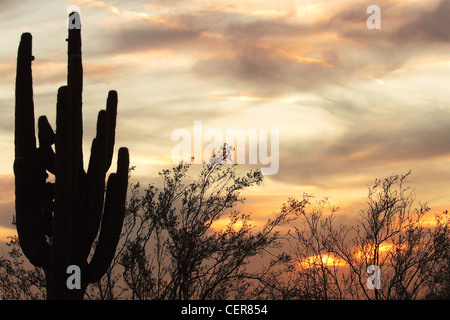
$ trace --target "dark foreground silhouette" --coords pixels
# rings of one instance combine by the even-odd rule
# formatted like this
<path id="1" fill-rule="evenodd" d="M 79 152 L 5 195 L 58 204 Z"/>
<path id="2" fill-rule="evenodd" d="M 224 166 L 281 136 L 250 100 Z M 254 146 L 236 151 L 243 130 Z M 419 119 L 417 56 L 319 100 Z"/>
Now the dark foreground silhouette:
<path id="1" fill-rule="evenodd" d="M 82 299 L 88 284 L 99 281 L 109 267 L 115 253 L 123 223 L 128 179 L 129 157 L 127 148 L 121 148 L 118 153 L 117 173 L 113 173 L 109 176 L 105 199 L 105 176 L 111 164 L 114 149 L 117 108 L 117 94 L 114 90 L 109 92 L 106 109 L 99 112 L 97 126 L 97 134 L 92 144 L 90 161 L 86 172 L 83 167 L 82 144 L 82 86 L 81 29 L 70 29 L 68 39 L 68 73 L 67 86 L 59 87 L 57 103 L 56 135 L 43 115 L 38 120 L 38 132 L 39 148 L 36 145 L 31 62 L 35 59 L 32 55 L 32 36 L 28 32 L 22 35 L 18 52 L 16 86 L 15 127 L 15 160 L 14 164 L 16 207 L 16 222 L 20 245 L 25 255 L 34 266 L 43 268 L 46 278 L 47 299 Z M 67 268 L 72 265 L 78 266 L 81 273 L 81 284 L 69 290 L 66 282 L 69 276 Z M 55 183 L 45 182 L 48 177 L 47 171 L 55 175 Z M 88 263 L 88 258 L 93 244 L 95 244 L 95 252 Z M 55 153 L 51 147 L 55 143 Z"/>

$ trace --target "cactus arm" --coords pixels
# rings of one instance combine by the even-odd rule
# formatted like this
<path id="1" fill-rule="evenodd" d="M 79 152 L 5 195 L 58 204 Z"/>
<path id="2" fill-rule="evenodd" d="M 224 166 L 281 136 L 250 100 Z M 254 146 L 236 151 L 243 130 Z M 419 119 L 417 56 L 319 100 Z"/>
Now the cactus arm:
<path id="1" fill-rule="evenodd" d="M 91 155 L 88 168 L 86 180 L 88 189 L 86 202 L 87 206 L 85 220 L 85 226 L 83 232 L 83 245 L 90 249 L 91 246 L 98 232 L 102 215 L 104 201 L 104 197 L 106 170 L 106 154 L 108 143 L 109 112 L 105 110 L 101 110 L 98 115 L 97 128 L 97 132 L 96 136 L 93 140 L 91 150 Z"/>
<path id="2" fill-rule="evenodd" d="M 106 111 L 107 110 L 110 117 L 109 124 L 108 145 L 106 165 L 108 169 L 111 165 L 113 156 L 115 140 L 115 136 L 116 122 L 117 114 L 118 96 L 116 91 L 110 90 L 108 94 Z"/>
<path id="3" fill-rule="evenodd" d="M 125 211 L 126 192 L 128 183 L 129 155 L 127 148 L 120 148 L 118 153 L 117 172 L 110 175 L 108 181 L 104 210 L 99 238 L 94 254 L 88 266 L 89 283 L 97 282 L 102 277 L 109 267 L 114 256 L 119 239 L 122 227 Z"/>
<path id="4" fill-rule="evenodd" d="M 45 241 L 45 223 L 42 211 L 42 194 L 45 185 L 46 173 L 40 164 L 39 154 L 36 148 L 32 80 L 31 63 L 33 59 L 32 52 L 32 38 L 30 33 L 24 33 L 21 38 L 18 52 L 16 84 L 15 119 L 15 159 L 14 163 L 16 208 L 16 222 L 20 244 L 25 255 L 34 265 L 41 266 L 47 253 L 48 247 Z"/>
<path id="5" fill-rule="evenodd" d="M 107 108 L 99 112 L 97 124 L 97 134 L 92 143 L 90 160 L 87 175 L 88 184 L 90 190 L 88 200 L 87 221 L 85 231 L 86 238 L 89 248 L 94 241 L 99 229 L 103 211 L 105 182 L 106 173 L 111 164 L 112 153 L 114 148 L 116 118 L 117 114 L 117 92 L 110 90 L 107 100 Z"/>
<path id="6" fill-rule="evenodd" d="M 31 63 L 33 59 L 32 52 L 32 36 L 28 33 L 24 33 L 21 38 L 18 53 L 16 77 L 16 99 L 15 122 L 15 158 L 22 157 L 28 158 L 34 156 L 34 151 L 36 148 L 35 127 L 34 118 L 34 109 L 32 79 Z"/>

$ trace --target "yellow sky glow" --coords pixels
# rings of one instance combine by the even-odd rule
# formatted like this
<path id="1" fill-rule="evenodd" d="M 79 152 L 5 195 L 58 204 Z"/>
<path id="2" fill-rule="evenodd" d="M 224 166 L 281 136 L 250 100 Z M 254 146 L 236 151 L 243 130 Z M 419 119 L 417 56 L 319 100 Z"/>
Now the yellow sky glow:
<path id="1" fill-rule="evenodd" d="M 331 254 L 325 254 L 327 253 L 320 255 L 316 255 L 308 257 L 299 262 L 298 263 L 298 268 L 303 269 L 320 268 L 320 266 L 335 267 L 344 267 L 349 265 L 346 262 L 339 258 L 334 256 Z"/>

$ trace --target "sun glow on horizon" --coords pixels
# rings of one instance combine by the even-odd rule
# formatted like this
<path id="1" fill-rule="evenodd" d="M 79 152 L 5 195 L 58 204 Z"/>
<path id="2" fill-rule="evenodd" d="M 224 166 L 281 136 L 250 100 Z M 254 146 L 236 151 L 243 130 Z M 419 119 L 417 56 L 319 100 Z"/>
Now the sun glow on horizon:
<path id="1" fill-rule="evenodd" d="M 324 254 L 310 256 L 298 262 L 298 265 L 299 269 L 308 269 L 319 268 L 323 266 L 330 267 L 344 267 L 349 265 L 343 260 L 338 257 L 337 257 L 330 253 L 326 253 Z"/>

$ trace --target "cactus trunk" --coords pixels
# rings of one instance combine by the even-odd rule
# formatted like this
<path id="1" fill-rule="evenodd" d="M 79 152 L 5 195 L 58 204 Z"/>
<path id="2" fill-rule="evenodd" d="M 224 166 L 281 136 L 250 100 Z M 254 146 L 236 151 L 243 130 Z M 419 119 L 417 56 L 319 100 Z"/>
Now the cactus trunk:
<path id="1" fill-rule="evenodd" d="M 81 53 L 81 29 L 70 29 L 68 40 L 68 70 L 67 85 L 58 90 L 57 101 L 56 134 L 52 129 L 45 115 L 38 119 L 38 135 L 39 147 L 36 147 L 32 75 L 31 64 L 33 59 L 31 34 L 25 32 L 21 38 L 18 52 L 16 86 L 15 130 L 15 159 L 14 164 L 16 204 L 16 222 L 20 245 L 25 255 L 33 265 L 43 268 L 46 275 L 47 299 L 82 299 L 88 284 L 99 281 L 107 270 L 114 256 L 123 223 L 128 179 L 129 157 L 127 148 L 120 148 L 118 154 L 117 171 L 109 176 L 105 195 L 105 179 L 113 156 L 118 99 L 115 91 L 109 91 L 105 110 L 101 110 L 98 115 L 96 138 L 92 141 L 91 153 L 87 173 L 84 169 L 82 143 L 83 130 L 82 121 L 82 99 L 83 77 Z M 66 269 L 72 265 L 78 266 L 81 271 L 81 288 L 69 289 L 66 283 L 69 276 Z M 55 174 L 55 183 L 47 182 L 48 172 Z M 89 260 L 91 249 L 97 238 L 93 256 Z M 51 146 L 55 144 L 55 152 Z"/>

